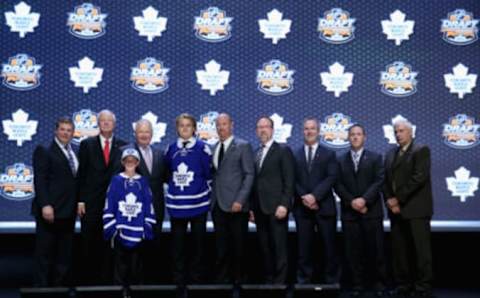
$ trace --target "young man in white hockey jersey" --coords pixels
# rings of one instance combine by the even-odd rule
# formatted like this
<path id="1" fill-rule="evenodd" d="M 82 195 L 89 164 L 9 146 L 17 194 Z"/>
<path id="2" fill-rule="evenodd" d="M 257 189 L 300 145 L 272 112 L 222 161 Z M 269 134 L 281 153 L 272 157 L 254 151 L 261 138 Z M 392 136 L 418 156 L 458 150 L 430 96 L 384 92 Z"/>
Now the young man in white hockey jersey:
<path id="1" fill-rule="evenodd" d="M 156 222 L 152 201 L 152 194 L 147 179 L 137 174 L 135 170 L 140 161 L 140 156 L 137 150 L 133 148 L 128 148 L 123 151 L 121 161 L 125 170 L 121 173 L 113 177 L 108 189 L 103 218 L 105 239 L 110 240 L 114 251 L 114 283 L 119 284 L 124 286 L 124 297 L 129 297 L 128 292 L 128 285 L 141 282 L 141 277 L 142 267 L 140 250 L 143 239 L 153 239 L 153 226 Z"/>

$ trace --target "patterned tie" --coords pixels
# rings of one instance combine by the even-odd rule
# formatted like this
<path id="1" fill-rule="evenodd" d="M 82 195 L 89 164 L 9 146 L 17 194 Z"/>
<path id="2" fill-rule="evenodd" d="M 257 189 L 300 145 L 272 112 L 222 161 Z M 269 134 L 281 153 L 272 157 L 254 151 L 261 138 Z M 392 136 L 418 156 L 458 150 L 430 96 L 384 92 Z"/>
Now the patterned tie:
<path id="1" fill-rule="evenodd" d="M 312 163 L 313 151 L 313 147 L 311 146 L 309 146 L 308 148 L 307 165 L 309 173 L 311 170 Z"/>
<path id="2" fill-rule="evenodd" d="M 105 159 L 105 164 L 107 167 L 109 163 L 110 151 L 110 143 L 108 139 L 105 139 L 104 147 L 103 151 L 104 161 Z"/>
<path id="3" fill-rule="evenodd" d="M 354 167 L 356 173 L 358 170 L 359 160 L 360 154 L 357 152 L 353 152 L 353 155 Z"/>
<path id="4" fill-rule="evenodd" d="M 221 142 L 220 150 L 218 155 L 217 168 L 218 169 L 219 169 L 221 164 L 224 157 L 224 144 L 225 143 Z"/>
<path id="5" fill-rule="evenodd" d="M 69 165 L 71 169 L 73 176 L 75 176 L 77 170 L 75 165 L 75 161 L 72 154 L 70 144 L 69 146 L 68 144 L 64 147 L 67 152 Z"/>
<path id="6" fill-rule="evenodd" d="M 143 149 L 144 153 L 145 153 L 143 157 L 149 173 L 151 174 L 152 172 L 152 158 L 151 153 L 152 153 L 149 147 L 148 146 Z"/>
<path id="7" fill-rule="evenodd" d="M 262 161 L 263 151 L 265 147 L 266 146 L 262 144 L 258 150 L 256 155 L 255 162 L 256 165 L 258 170 L 260 170 Z"/>

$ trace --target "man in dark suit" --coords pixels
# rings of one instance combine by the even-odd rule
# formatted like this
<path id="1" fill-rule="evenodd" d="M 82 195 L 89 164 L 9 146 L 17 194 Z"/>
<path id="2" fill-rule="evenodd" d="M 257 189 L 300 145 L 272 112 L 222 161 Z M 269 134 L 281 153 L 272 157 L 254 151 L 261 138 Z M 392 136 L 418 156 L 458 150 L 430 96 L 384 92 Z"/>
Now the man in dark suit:
<path id="1" fill-rule="evenodd" d="M 293 213 L 295 218 L 297 231 L 298 247 L 297 282 L 301 284 L 312 283 L 313 267 L 312 252 L 315 233 L 315 225 L 322 241 L 325 253 L 325 263 L 324 278 L 326 283 L 338 283 L 338 265 L 335 242 L 336 226 L 336 207 L 332 189 L 337 177 L 337 164 L 334 152 L 318 145 L 319 128 L 318 120 L 314 118 L 306 118 L 303 124 L 304 144 L 295 153 L 295 162 L 296 192 Z"/>
<path id="2" fill-rule="evenodd" d="M 384 295 L 386 272 L 384 253 L 383 207 L 381 194 L 384 177 L 384 167 L 381 155 L 364 148 L 366 136 L 364 127 L 356 123 L 348 129 L 348 136 L 351 147 L 349 151 L 342 155 L 339 159 L 339 174 L 335 190 L 341 201 L 341 215 L 347 263 L 352 274 L 352 297 L 360 297 L 367 284 L 371 285 L 379 298 Z"/>
<path id="3" fill-rule="evenodd" d="M 115 116 L 110 110 L 102 110 L 98 115 L 98 119 L 100 131 L 98 136 L 86 139 L 81 142 L 79 151 L 78 192 L 78 203 L 77 212 L 81 220 L 81 231 L 83 250 L 83 260 L 85 284 L 106 284 L 111 283 L 111 276 L 112 272 L 111 263 L 111 254 L 109 248 L 109 244 L 103 240 L 103 225 L 102 218 L 107 189 L 113 175 L 119 172 L 121 167 L 120 162 L 121 152 L 120 148 L 127 143 L 115 137 L 113 133 L 115 126 Z"/>
<path id="4" fill-rule="evenodd" d="M 389 212 L 391 223 L 391 231 L 394 280 L 397 286 L 396 292 L 401 295 L 413 290 L 416 296 L 428 297 L 432 296 L 432 282 L 433 278 L 430 227 L 430 221 L 433 214 L 433 202 L 431 184 L 430 163 L 430 149 L 426 146 L 415 143 L 412 136 L 412 126 L 410 122 L 403 120 L 394 123 L 395 136 L 399 146 L 389 151 L 386 156 L 385 163 L 386 176 L 384 188 L 384 194 Z"/>
<path id="5" fill-rule="evenodd" d="M 57 120 L 55 127 L 55 138 L 47 148 L 39 144 L 35 150 L 33 156 L 35 197 L 32 203 L 32 213 L 36 221 L 36 235 L 34 285 L 38 287 L 65 286 L 70 284 L 72 246 L 74 231 L 76 200 L 78 160 L 70 145 L 74 130 L 74 125 L 71 119 L 67 117 L 62 117 Z"/>
<path id="6" fill-rule="evenodd" d="M 215 228 L 217 255 L 217 282 L 222 283 L 233 282 L 236 286 L 243 281 L 243 274 L 244 254 L 248 225 L 249 197 L 253 183 L 255 172 L 253 152 L 249 143 L 233 135 L 233 121 L 229 114 L 223 113 L 216 118 L 216 125 L 219 141 L 214 148 L 213 157 L 214 171 L 212 189 L 212 216 Z"/>
<path id="7" fill-rule="evenodd" d="M 144 263 L 144 272 L 153 272 L 159 268 L 165 262 L 164 258 L 158 257 L 158 251 L 164 244 L 160 238 L 164 216 L 164 200 L 163 185 L 166 181 L 166 171 L 163 158 L 163 153 L 159 148 L 155 148 L 150 145 L 153 137 L 153 130 L 152 123 L 146 119 L 140 119 L 135 124 L 135 143 L 127 145 L 121 148 L 122 151 L 128 147 L 134 147 L 140 154 L 140 163 L 136 169 L 137 173 L 146 178 L 147 178 L 152 192 L 152 202 L 154 207 L 157 224 L 154 225 L 154 240 L 150 242 L 146 242 L 145 249 L 142 251 Z M 144 281 L 158 282 L 153 275 L 150 280 L 148 275 L 145 274 L 137 280 L 143 280 L 143 278 L 148 278 Z M 156 256 L 152 259 L 147 258 L 151 256 Z"/>
<path id="8" fill-rule="evenodd" d="M 256 128 L 256 134 L 262 145 L 257 149 L 255 157 L 256 173 L 252 195 L 252 205 L 251 220 L 256 222 L 257 232 L 259 239 L 266 276 L 266 283 L 282 284 L 286 283 L 288 263 L 287 241 L 288 231 L 288 214 L 294 194 L 294 162 L 292 154 L 289 148 L 285 146 L 281 146 L 273 140 L 273 122 L 269 117 L 263 116 L 257 121 Z"/>

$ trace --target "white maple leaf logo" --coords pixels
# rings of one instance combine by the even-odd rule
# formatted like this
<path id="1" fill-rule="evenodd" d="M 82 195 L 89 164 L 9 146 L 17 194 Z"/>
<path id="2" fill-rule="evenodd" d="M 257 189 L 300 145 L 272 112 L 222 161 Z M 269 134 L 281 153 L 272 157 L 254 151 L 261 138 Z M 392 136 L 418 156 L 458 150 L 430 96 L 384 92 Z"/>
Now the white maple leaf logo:
<path id="1" fill-rule="evenodd" d="M 460 197 L 460 202 L 466 202 L 466 198 L 470 196 L 474 197 L 474 193 L 477 189 L 478 191 L 479 177 L 470 177 L 470 171 L 465 168 L 463 166 L 455 171 L 455 177 L 446 177 L 447 186 L 448 190 L 452 192 L 452 196 Z"/>
<path id="2" fill-rule="evenodd" d="M 327 91 L 334 92 L 335 97 L 339 97 L 342 92 L 347 92 L 349 87 L 352 85 L 353 77 L 353 73 L 349 72 L 344 73 L 345 67 L 336 61 L 333 65 L 329 66 L 329 72 L 323 72 L 320 74 L 322 85 L 325 86 Z"/>
<path id="3" fill-rule="evenodd" d="M 409 20 L 406 21 L 406 15 L 402 12 L 400 10 L 396 10 L 396 11 L 390 14 L 390 20 L 385 20 L 381 21 L 382 29 L 383 29 L 383 33 L 387 35 L 387 40 L 394 40 L 396 46 L 400 46 L 402 41 L 409 39 L 409 35 L 413 34 L 414 26 L 415 21 Z"/>
<path id="4" fill-rule="evenodd" d="M 20 37 L 21 38 L 25 38 L 26 33 L 30 33 L 34 32 L 34 28 L 38 26 L 39 22 L 40 14 L 31 12 L 31 7 L 23 1 L 14 6 L 15 12 L 5 12 L 6 25 L 10 27 L 11 32 L 18 32 Z"/>
<path id="5" fill-rule="evenodd" d="M 119 210 L 122 214 L 123 217 L 127 217 L 129 222 L 133 219 L 131 218 L 136 218 L 141 211 L 142 209 L 142 203 L 140 202 L 136 202 L 137 198 L 135 194 L 131 193 L 127 194 L 124 201 L 119 201 Z"/>
<path id="6" fill-rule="evenodd" d="M 190 186 L 190 183 L 193 182 L 194 172 L 192 171 L 188 171 L 188 166 L 184 163 L 183 162 L 178 165 L 177 169 L 178 170 L 173 172 L 173 180 L 175 184 L 175 186 L 179 187 L 183 192 L 184 188 Z"/>
<path id="7" fill-rule="evenodd" d="M 95 63 L 94 61 L 87 57 L 85 57 L 78 62 L 79 67 L 69 67 L 70 79 L 71 81 L 75 82 L 75 87 L 83 88 L 83 93 L 88 93 L 90 89 L 98 87 L 98 83 L 102 80 L 103 68 L 94 67 Z"/>
<path id="8" fill-rule="evenodd" d="M 149 121 L 152 125 L 153 130 L 153 134 L 151 142 L 151 144 L 158 143 L 160 143 L 162 138 L 166 135 L 166 132 L 167 124 L 163 122 L 157 122 L 158 118 L 159 117 L 150 111 L 149 111 L 141 117 L 141 119 L 145 119 Z M 136 123 L 132 123 L 133 130 L 135 131 L 136 127 Z"/>
<path id="9" fill-rule="evenodd" d="M 459 98 L 462 100 L 465 94 L 472 93 L 472 89 L 476 86 L 477 76 L 476 74 L 468 74 L 469 68 L 464 65 L 460 63 L 453 67 L 453 74 L 445 74 L 444 77 L 445 82 L 445 86 L 450 89 L 450 93 L 457 93 Z"/>
<path id="10" fill-rule="evenodd" d="M 277 44 L 280 39 L 286 39 L 286 35 L 290 32 L 290 28 L 293 21 L 288 19 L 282 20 L 284 14 L 276 9 L 274 9 L 267 14 L 268 19 L 261 19 L 258 21 L 260 30 L 264 35 L 264 39 L 272 39 L 272 44 Z"/>
<path id="11" fill-rule="evenodd" d="M 32 120 L 28 120 L 29 114 L 20 109 L 13 113 L 12 114 L 12 120 L 3 120 L 2 122 L 4 134 L 8 135 L 8 140 L 17 141 L 17 146 L 22 146 L 24 141 L 32 141 L 32 136 L 36 134 L 37 126 L 39 121 Z"/>
<path id="12" fill-rule="evenodd" d="M 281 143 L 287 143 L 288 138 L 291 136 L 291 132 L 293 127 L 292 125 L 287 123 L 283 124 L 284 118 L 277 114 L 278 113 L 273 113 L 270 117 L 274 124 L 274 133 L 273 137 L 276 142 Z"/>
<path id="13" fill-rule="evenodd" d="M 143 17 L 139 16 L 133 18 L 134 23 L 135 27 L 135 30 L 139 31 L 139 36 L 146 36 L 148 41 L 151 43 L 156 36 L 160 37 L 166 29 L 167 22 L 167 18 L 163 17 L 158 17 L 158 13 L 159 13 L 156 9 L 150 6 L 142 11 Z"/>
<path id="14" fill-rule="evenodd" d="M 395 137 L 394 128 L 393 124 L 397 122 L 398 121 L 408 121 L 406 118 L 401 115 L 396 115 L 395 117 L 391 119 L 391 124 L 383 125 L 384 137 L 388 139 L 388 143 L 391 144 L 397 144 L 397 141 Z M 412 125 L 412 137 L 415 138 L 416 129 L 416 125 Z"/>
<path id="15" fill-rule="evenodd" d="M 209 90 L 211 96 L 214 96 L 218 90 L 224 90 L 224 85 L 228 84 L 230 72 L 225 70 L 220 70 L 222 66 L 214 60 L 210 60 L 205 66 L 205 70 L 197 70 L 196 73 L 197 83 L 202 85 L 201 90 Z"/>

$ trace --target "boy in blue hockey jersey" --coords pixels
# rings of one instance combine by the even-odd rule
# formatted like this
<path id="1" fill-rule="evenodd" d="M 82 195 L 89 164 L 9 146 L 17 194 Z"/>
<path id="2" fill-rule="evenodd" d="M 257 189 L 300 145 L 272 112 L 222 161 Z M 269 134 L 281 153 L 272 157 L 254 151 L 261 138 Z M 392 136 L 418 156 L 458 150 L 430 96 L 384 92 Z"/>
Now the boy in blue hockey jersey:
<path id="1" fill-rule="evenodd" d="M 103 218 L 105 239 L 111 240 L 112 246 L 114 250 L 114 283 L 125 286 L 125 291 L 128 291 L 128 285 L 141 282 L 142 264 L 141 262 L 140 251 L 141 244 L 144 239 L 153 239 L 153 226 L 156 222 L 152 201 L 152 194 L 147 179 L 137 174 L 135 170 L 140 161 L 140 156 L 137 150 L 133 148 L 126 148 L 122 154 L 122 164 L 125 170 L 121 173 L 113 177 L 108 189 Z"/>

